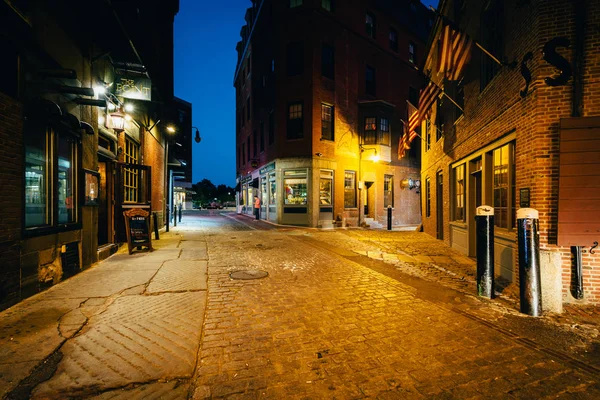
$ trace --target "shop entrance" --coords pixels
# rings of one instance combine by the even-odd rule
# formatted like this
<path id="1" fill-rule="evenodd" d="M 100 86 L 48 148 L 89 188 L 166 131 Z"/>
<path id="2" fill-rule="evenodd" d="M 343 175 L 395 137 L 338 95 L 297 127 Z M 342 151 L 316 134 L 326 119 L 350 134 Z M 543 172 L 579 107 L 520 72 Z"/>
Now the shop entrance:
<path id="1" fill-rule="evenodd" d="M 333 171 L 329 170 L 321 170 L 320 174 L 319 189 L 319 217 L 320 225 L 325 224 L 327 220 L 332 223 L 334 218 L 333 213 Z"/>
<path id="2" fill-rule="evenodd" d="M 365 181 L 365 189 L 366 187 L 364 202 L 364 214 L 365 218 L 374 218 L 373 210 L 374 198 L 374 182 L 369 182 Z"/>
<path id="3" fill-rule="evenodd" d="M 99 160 L 98 166 L 100 175 L 98 205 L 98 247 L 114 242 L 113 208 L 113 192 L 114 188 L 113 181 L 113 162 Z"/>

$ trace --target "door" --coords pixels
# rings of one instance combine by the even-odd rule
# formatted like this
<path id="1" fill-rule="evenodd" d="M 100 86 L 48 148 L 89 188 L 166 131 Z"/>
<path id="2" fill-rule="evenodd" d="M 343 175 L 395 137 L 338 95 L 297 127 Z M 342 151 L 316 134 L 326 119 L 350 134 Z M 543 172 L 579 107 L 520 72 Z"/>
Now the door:
<path id="1" fill-rule="evenodd" d="M 151 213 L 151 167 L 137 164 L 117 163 L 116 168 L 115 195 L 114 219 L 115 217 L 115 235 L 116 241 L 120 243 L 127 242 L 124 217 L 123 212 L 132 208 L 142 208 Z"/>
<path id="2" fill-rule="evenodd" d="M 467 214 L 467 219 L 469 234 L 469 257 L 475 257 L 476 253 L 476 239 L 475 218 L 476 208 L 483 205 L 483 185 L 482 162 L 482 158 L 480 157 L 470 161 L 469 165 L 470 177 L 467 188 L 468 198 L 467 205 L 468 209 Z"/>
<path id="3" fill-rule="evenodd" d="M 108 162 L 99 161 L 98 166 L 100 175 L 98 203 L 98 247 L 112 242 L 109 238 L 109 216 L 112 212 L 112 202 L 108 196 L 108 186 L 107 179 L 109 176 L 107 170 Z"/>
<path id="4" fill-rule="evenodd" d="M 331 170 L 320 170 L 319 191 L 319 221 L 333 221 L 334 217 L 333 216 L 333 171 Z"/>
<path id="5" fill-rule="evenodd" d="M 444 216 L 443 209 L 444 211 L 443 196 L 443 175 L 441 171 L 438 171 L 436 175 L 436 205 L 437 239 L 442 240 L 444 239 L 444 228 L 443 222 Z"/>

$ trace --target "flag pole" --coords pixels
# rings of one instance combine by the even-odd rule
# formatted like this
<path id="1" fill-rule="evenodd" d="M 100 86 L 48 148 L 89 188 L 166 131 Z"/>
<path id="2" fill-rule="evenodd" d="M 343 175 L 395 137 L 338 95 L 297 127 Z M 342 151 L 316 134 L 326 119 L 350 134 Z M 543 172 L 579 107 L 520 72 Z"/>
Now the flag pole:
<path id="1" fill-rule="evenodd" d="M 399 120 L 403 123 L 403 125 L 406 127 L 408 124 L 408 122 L 407 122 L 402 119 Z M 422 136 L 417 133 L 416 132 L 415 130 L 415 135 L 421 139 L 422 140 L 423 140 Z M 404 133 L 403 134 L 404 136 Z"/>
<path id="2" fill-rule="evenodd" d="M 496 57 L 487 50 L 480 44 L 475 40 L 471 38 L 472 42 L 476 46 L 488 56 L 495 62 L 501 66 L 510 66 L 510 64 L 507 64 L 502 62 Z M 430 5 L 429 7 L 437 16 L 441 17 L 442 20 L 447 20 L 451 22 L 455 25 L 454 22 L 445 16 L 439 13 L 434 7 Z"/>
<path id="3" fill-rule="evenodd" d="M 453 103 L 457 108 L 461 110 L 461 112 L 464 112 L 464 109 L 454 100 L 447 94 L 441 86 L 437 84 L 432 80 L 430 80 L 436 87 L 440 89 L 441 93 Z"/>

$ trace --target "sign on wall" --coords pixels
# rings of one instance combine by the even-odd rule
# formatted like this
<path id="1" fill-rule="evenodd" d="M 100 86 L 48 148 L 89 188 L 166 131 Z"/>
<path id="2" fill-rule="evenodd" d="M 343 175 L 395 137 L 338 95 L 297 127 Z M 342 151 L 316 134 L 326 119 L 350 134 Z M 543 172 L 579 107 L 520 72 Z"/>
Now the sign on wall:
<path id="1" fill-rule="evenodd" d="M 113 94 L 120 97 L 139 100 L 150 101 L 151 99 L 151 80 L 143 77 L 126 75 L 116 74 L 114 83 L 112 87 Z"/>

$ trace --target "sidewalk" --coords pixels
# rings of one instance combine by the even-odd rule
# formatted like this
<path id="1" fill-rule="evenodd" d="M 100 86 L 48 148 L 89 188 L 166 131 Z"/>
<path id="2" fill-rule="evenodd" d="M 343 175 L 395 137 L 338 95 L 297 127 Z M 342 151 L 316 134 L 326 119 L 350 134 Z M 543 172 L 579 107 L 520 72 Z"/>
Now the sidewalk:
<path id="1" fill-rule="evenodd" d="M 153 240 L 154 252 L 148 252 L 146 248 L 129 255 L 127 245 L 123 245 L 116 254 L 84 271 L 0 313 L 0 398 L 22 399 L 33 398 L 65 398 L 60 393 L 76 394 L 83 388 L 96 387 L 99 392 L 121 387 L 133 382 L 159 381 L 170 377 L 170 388 L 153 388 L 153 392 L 164 390 L 186 397 L 188 388 L 176 388 L 177 379 L 190 378 L 195 367 L 196 356 L 203 319 L 206 296 L 206 247 L 204 242 L 194 245 L 192 249 L 181 243 L 181 235 L 173 229 L 170 233 L 160 232 L 160 240 Z"/>

